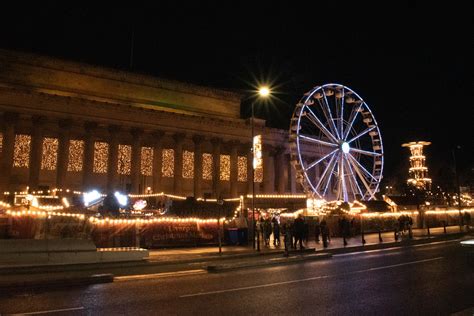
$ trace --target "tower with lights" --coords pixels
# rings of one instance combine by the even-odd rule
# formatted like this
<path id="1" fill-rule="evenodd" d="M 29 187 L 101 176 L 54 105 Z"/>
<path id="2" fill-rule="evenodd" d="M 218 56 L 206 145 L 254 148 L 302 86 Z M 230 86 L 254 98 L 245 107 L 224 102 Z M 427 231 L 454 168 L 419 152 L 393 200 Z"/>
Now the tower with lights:
<path id="1" fill-rule="evenodd" d="M 422 141 L 413 142 L 402 144 L 402 147 L 408 147 L 411 153 L 410 160 L 409 177 L 407 181 L 408 185 L 415 187 L 422 190 L 431 190 L 431 180 L 428 176 L 428 169 L 425 164 L 426 162 L 426 158 L 423 154 L 423 147 L 431 144 L 430 142 Z"/>

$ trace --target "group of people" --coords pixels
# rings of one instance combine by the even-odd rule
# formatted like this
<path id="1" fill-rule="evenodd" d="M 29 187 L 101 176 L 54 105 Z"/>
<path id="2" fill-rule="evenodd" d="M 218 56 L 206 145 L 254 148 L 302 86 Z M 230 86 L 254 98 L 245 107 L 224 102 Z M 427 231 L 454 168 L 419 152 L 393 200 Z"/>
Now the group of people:
<path id="1" fill-rule="evenodd" d="M 320 243 L 321 239 L 322 239 L 324 249 L 325 248 L 327 248 L 330 241 L 330 231 L 326 221 L 323 219 L 321 222 L 317 221 L 315 225 L 315 239 L 317 243 Z"/>
<path id="2" fill-rule="evenodd" d="M 304 249 L 308 242 L 309 236 L 310 235 L 308 222 L 300 215 L 293 221 L 289 221 L 282 224 L 281 225 L 277 217 L 262 219 L 256 222 L 257 235 L 262 236 L 265 246 L 270 246 L 271 237 L 273 234 L 273 246 L 281 246 L 281 237 L 282 235 L 285 248 L 290 249 L 288 248 L 297 249 Z M 330 234 L 329 227 L 324 219 L 319 223 L 317 221 L 315 228 L 315 239 L 318 244 L 322 240 L 324 247 L 328 247 L 328 243 L 330 242 Z"/>
<path id="3" fill-rule="evenodd" d="M 277 218 L 273 217 L 272 219 L 268 218 L 257 221 L 256 226 L 257 232 L 258 234 L 263 236 L 264 244 L 267 246 L 271 245 L 270 244 L 271 235 L 273 234 L 273 242 L 274 246 L 280 246 L 280 224 Z"/>

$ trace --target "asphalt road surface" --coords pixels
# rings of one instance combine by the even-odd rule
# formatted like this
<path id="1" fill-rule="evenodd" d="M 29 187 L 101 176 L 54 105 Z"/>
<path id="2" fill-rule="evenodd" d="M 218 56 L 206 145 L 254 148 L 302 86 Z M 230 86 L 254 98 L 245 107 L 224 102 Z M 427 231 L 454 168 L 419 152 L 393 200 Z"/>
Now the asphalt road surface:
<path id="1" fill-rule="evenodd" d="M 458 241 L 452 241 L 404 248 L 394 248 L 361 253 L 354 253 L 335 256 L 331 259 L 283 266 L 242 270 L 223 273 L 209 274 L 199 269 L 179 275 L 175 273 L 124 277 L 112 283 L 81 287 L 39 290 L 0 294 L 0 311 L 2 315 L 20 313 L 32 315 L 245 315 L 448 315 L 461 311 L 472 313 L 470 308 L 474 307 L 474 264 L 468 260 Z"/>

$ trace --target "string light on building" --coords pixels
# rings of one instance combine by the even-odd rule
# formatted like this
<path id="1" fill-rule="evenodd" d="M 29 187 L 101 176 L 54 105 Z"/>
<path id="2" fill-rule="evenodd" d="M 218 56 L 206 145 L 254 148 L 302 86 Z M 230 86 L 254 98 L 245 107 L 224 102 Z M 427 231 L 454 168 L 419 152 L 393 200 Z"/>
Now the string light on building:
<path id="1" fill-rule="evenodd" d="M 174 177 L 174 150 L 172 149 L 163 149 L 162 154 L 162 176 L 165 177 Z"/>
<path id="2" fill-rule="evenodd" d="M 153 218 L 141 219 L 143 218 L 131 219 L 119 219 L 107 218 L 101 219 L 94 217 L 90 217 L 89 220 L 91 223 L 99 225 L 105 225 L 110 224 L 108 225 L 133 224 L 142 224 L 165 223 L 185 223 L 208 224 L 217 224 L 218 218 L 206 219 L 201 219 L 192 217 L 190 218 L 175 218 L 171 217 Z M 221 217 L 220 221 L 224 221 L 226 219 Z"/>
<path id="3" fill-rule="evenodd" d="M 141 150 L 141 174 L 145 176 L 152 176 L 153 172 L 153 148 L 151 147 L 142 147 Z"/>
<path id="4" fill-rule="evenodd" d="M 256 198 L 267 199 L 307 199 L 308 196 L 305 194 L 256 194 L 255 196 Z M 250 198 L 252 198 L 252 196 L 253 195 L 249 194 L 245 197 Z"/>
<path id="5" fill-rule="evenodd" d="M 44 170 L 55 170 L 57 165 L 58 140 L 57 138 L 45 138 L 43 139 L 42 150 L 42 154 L 41 169 Z"/>
<path id="6" fill-rule="evenodd" d="M 49 211 L 26 210 L 18 211 L 6 210 L 6 214 L 11 216 L 14 217 L 23 217 L 27 216 L 34 217 L 49 217 L 53 216 L 66 217 L 70 217 L 77 218 L 82 220 L 86 219 L 84 214 L 76 213 L 59 212 Z"/>
<path id="7" fill-rule="evenodd" d="M 431 144 L 430 142 L 422 141 L 412 142 L 403 144 L 402 147 L 408 147 L 411 153 L 410 162 L 409 174 L 409 178 L 407 181 L 408 185 L 414 186 L 419 189 L 427 190 L 431 190 L 431 180 L 428 176 L 428 169 L 425 165 L 426 161 L 426 158 L 423 154 L 423 147 Z"/>
<path id="8" fill-rule="evenodd" d="M 131 161 L 132 149 L 130 145 L 123 145 L 119 144 L 118 147 L 118 157 L 117 170 L 118 174 L 126 175 L 130 175 L 131 173 Z"/>
<path id="9" fill-rule="evenodd" d="M 10 208 L 11 206 L 10 204 L 2 201 L 0 201 L 0 207 L 5 208 Z"/>
<path id="10" fill-rule="evenodd" d="M 93 172 L 96 173 L 107 173 L 108 163 L 108 159 L 109 147 L 108 143 L 104 142 L 95 142 L 94 145 L 94 155 Z"/>
<path id="11" fill-rule="evenodd" d="M 185 150 L 183 152 L 183 160 L 182 173 L 182 177 L 186 179 L 190 179 L 194 178 L 194 152 L 193 152 Z"/>
<path id="12" fill-rule="evenodd" d="M 213 178 L 213 159 L 212 154 L 208 153 L 203 153 L 202 158 L 202 174 L 203 180 L 212 180 Z"/>
<path id="13" fill-rule="evenodd" d="M 238 156 L 238 181 L 241 182 L 246 182 L 247 180 L 247 157 L 245 156 Z"/>
<path id="14" fill-rule="evenodd" d="M 254 175 L 255 179 L 254 179 L 256 183 L 262 183 L 263 181 L 263 164 L 262 167 L 258 167 L 260 168 L 255 169 L 254 173 L 255 173 Z"/>
<path id="15" fill-rule="evenodd" d="M 230 179 L 230 155 L 220 155 L 220 173 L 219 177 L 221 181 L 229 181 Z"/>
<path id="16" fill-rule="evenodd" d="M 3 135 L 4 134 L 0 133 L 0 154 L 2 152 L 3 146 Z"/>
<path id="17" fill-rule="evenodd" d="M 15 137 L 14 150 L 13 163 L 13 167 L 17 167 L 22 168 L 22 167 L 29 168 L 29 161 L 31 142 L 31 136 L 23 134 L 16 134 Z"/>
<path id="18" fill-rule="evenodd" d="M 83 166 L 84 146 L 84 141 L 82 140 L 70 140 L 69 145 L 68 164 L 67 171 L 74 172 L 78 172 L 82 171 Z"/>

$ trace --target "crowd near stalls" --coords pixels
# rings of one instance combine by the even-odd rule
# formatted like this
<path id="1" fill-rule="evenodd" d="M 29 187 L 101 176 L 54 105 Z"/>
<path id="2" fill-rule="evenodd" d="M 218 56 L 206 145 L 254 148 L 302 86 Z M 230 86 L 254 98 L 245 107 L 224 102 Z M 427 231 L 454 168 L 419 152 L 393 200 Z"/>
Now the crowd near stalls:
<path id="1" fill-rule="evenodd" d="M 400 210 L 392 200 L 363 202 L 317 201 L 298 195 L 257 195 L 253 201 L 251 196 L 232 199 L 196 199 L 162 193 L 135 195 L 118 192 L 103 193 L 94 190 L 87 192 L 36 192 L 32 194 L 22 192 L 12 195 L 0 202 L 0 238 L 92 238 L 98 247 L 135 246 L 150 248 L 209 245 L 217 244 L 220 235 L 227 244 L 248 245 L 252 236 L 258 236 L 264 246 L 303 248 L 311 239 L 327 244 L 332 236 L 349 238 L 363 233 L 392 231 L 405 232 L 413 228 L 440 227 L 448 225 L 470 225 L 473 209 L 431 209 L 426 205 L 415 210 Z"/>

